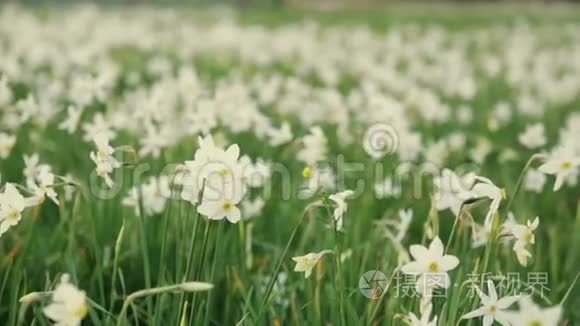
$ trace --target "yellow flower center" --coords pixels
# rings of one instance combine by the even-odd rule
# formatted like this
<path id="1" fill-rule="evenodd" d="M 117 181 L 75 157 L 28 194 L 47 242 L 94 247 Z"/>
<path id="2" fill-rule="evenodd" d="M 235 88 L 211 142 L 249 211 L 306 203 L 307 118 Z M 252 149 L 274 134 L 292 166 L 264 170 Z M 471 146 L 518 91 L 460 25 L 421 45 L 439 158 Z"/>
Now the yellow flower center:
<path id="1" fill-rule="evenodd" d="M 570 161 L 567 160 L 561 163 L 561 169 L 563 170 L 567 170 L 571 168 L 572 164 Z"/>
<path id="2" fill-rule="evenodd" d="M 230 170 L 226 168 L 223 169 L 219 171 L 219 175 L 223 177 L 228 175 L 230 174 Z"/>
<path id="3" fill-rule="evenodd" d="M 227 211 L 232 209 L 233 205 L 230 201 L 225 201 L 222 206 L 223 209 Z"/>
<path id="4" fill-rule="evenodd" d="M 73 313 L 74 316 L 80 318 L 78 319 L 83 319 L 87 314 L 88 313 L 88 309 L 87 305 L 83 303 L 74 310 Z"/>
<path id="5" fill-rule="evenodd" d="M 497 307 L 494 305 L 490 305 L 489 310 L 490 313 L 495 313 L 497 311 Z"/>
<path id="6" fill-rule="evenodd" d="M 305 178 L 309 178 L 312 177 L 312 173 L 313 173 L 312 169 L 309 167 L 305 167 L 302 172 L 302 176 Z"/>
<path id="7" fill-rule="evenodd" d="M 16 210 L 13 210 L 8 213 L 8 218 L 10 219 L 14 219 L 18 218 L 19 214 L 20 213 Z"/>
<path id="8" fill-rule="evenodd" d="M 531 242 L 533 240 L 534 236 L 532 232 L 528 230 L 524 235 L 524 240 L 527 242 Z"/>
<path id="9" fill-rule="evenodd" d="M 507 193 L 505 189 L 503 187 L 501 190 L 501 196 L 504 201 L 507 197 Z"/>
<path id="10" fill-rule="evenodd" d="M 98 152 L 97 150 L 97 158 L 98 160 L 103 161 L 107 158 L 107 154 L 104 152 L 99 150 Z"/>
<path id="11" fill-rule="evenodd" d="M 537 320 L 532 320 L 534 321 L 531 321 L 527 324 L 530 326 L 541 326 L 543 325 L 542 322 L 541 322 Z"/>
<path id="12" fill-rule="evenodd" d="M 436 263 L 438 262 L 431 262 L 428 266 L 429 271 L 432 272 L 437 272 L 439 268 L 438 264 Z"/>

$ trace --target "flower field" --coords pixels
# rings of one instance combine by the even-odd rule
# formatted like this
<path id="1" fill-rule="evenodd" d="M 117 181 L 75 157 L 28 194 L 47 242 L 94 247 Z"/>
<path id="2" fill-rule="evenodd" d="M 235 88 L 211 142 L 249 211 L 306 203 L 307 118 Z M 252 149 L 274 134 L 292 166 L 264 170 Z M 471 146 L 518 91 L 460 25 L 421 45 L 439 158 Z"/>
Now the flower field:
<path id="1" fill-rule="evenodd" d="M 13 6 L 0 7 L 0 325 L 524 325 L 574 325 L 580 323 L 580 22 L 565 14 L 525 19 L 506 15 L 424 19 L 376 13 L 365 15 L 295 15 L 271 12 L 257 14 L 219 10 L 96 7 L 87 5 L 60 9 L 36 9 Z"/>

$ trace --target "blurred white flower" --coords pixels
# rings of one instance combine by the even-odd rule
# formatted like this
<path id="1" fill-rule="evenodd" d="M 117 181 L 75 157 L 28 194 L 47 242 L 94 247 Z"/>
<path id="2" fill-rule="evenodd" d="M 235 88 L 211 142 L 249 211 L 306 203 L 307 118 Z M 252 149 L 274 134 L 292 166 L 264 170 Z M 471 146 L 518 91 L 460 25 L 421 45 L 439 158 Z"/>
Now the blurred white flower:
<path id="1" fill-rule="evenodd" d="M 24 154 L 23 159 L 25 166 L 23 170 L 23 174 L 27 180 L 34 180 L 38 174 L 40 167 L 39 163 L 40 159 L 38 154 L 34 153 L 35 154 L 29 155 Z"/>
<path id="2" fill-rule="evenodd" d="M 469 151 L 469 155 L 472 160 L 479 164 L 483 164 L 485 160 L 493 148 L 492 144 L 486 139 L 481 138 L 477 140 L 476 146 Z"/>
<path id="3" fill-rule="evenodd" d="M 446 137 L 446 142 L 450 149 L 456 151 L 463 150 L 465 146 L 466 142 L 466 137 L 463 133 L 459 132 L 454 132 L 450 134 Z"/>
<path id="4" fill-rule="evenodd" d="M 73 285 L 69 283 L 69 274 L 64 274 L 61 278 L 60 282 L 56 287 L 52 295 L 52 301 L 48 306 L 44 307 L 43 312 L 48 318 L 55 322 L 55 325 L 64 326 L 79 326 L 88 313 L 89 308 L 86 302 L 86 294 Z"/>
<path id="5" fill-rule="evenodd" d="M 22 213 L 26 207 L 31 205 L 30 201 L 24 198 L 13 184 L 7 183 L 4 188 L 4 191 L 0 195 L 0 237 L 11 227 L 19 223 L 22 217 Z"/>
<path id="6" fill-rule="evenodd" d="M 484 245 L 489 241 L 491 234 L 492 228 L 492 224 L 490 223 L 481 225 L 473 222 L 472 227 L 472 248 L 476 248 L 480 247 Z"/>
<path id="7" fill-rule="evenodd" d="M 434 178 L 435 194 L 434 194 L 436 206 L 439 211 L 450 209 L 454 215 L 458 214 L 462 204 L 467 200 L 472 198 L 476 195 L 471 191 L 476 179 L 476 175 L 473 173 L 468 173 L 462 176 L 458 176 L 455 172 L 449 169 L 444 169 L 441 174 L 441 175 Z"/>
<path id="8" fill-rule="evenodd" d="M 32 118 L 36 116 L 39 111 L 39 106 L 33 94 L 29 94 L 26 98 L 18 100 L 15 105 L 17 107 L 19 114 L 20 123 L 23 124 L 27 122 Z"/>
<path id="9" fill-rule="evenodd" d="M 246 219 L 258 216 L 261 212 L 265 204 L 265 202 L 263 198 L 259 197 L 252 201 L 248 200 L 243 201 L 241 206 L 242 210 L 242 217 Z"/>
<path id="10" fill-rule="evenodd" d="M 7 158 L 12 150 L 12 149 L 16 142 L 16 138 L 15 136 L 0 132 L 0 158 L 5 159 Z"/>
<path id="11" fill-rule="evenodd" d="M 55 182 L 55 175 L 51 172 L 50 167 L 46 165 L 42 165 L 37 173 L 36 177 L 33 179 L 27 179 L 27 188 L 33 193 L 39 205 L 44 201 L 47 196 L 51 200 L 57 205 L 59 204 L 56 191 L 54 190 Z"/>
<path id="12" fill-rule="evenodd" d="M 244 181 L 247 186 L 253 188 L 258 188 L 263 186 L 267 181 L 270 178 L 271 172 L 270 162 L 265 161 L 259 157 L 253 164 L 249 157 L 244 155 L 240 158 L 239 163 L 241 167 Z"/>
<path id="13" fill-rule="evenodd" d="M 537 305 L 528 297 L 524 296 L 518 301 L 519 305 L 519 312 L 511 312 L 509 315 L 509 320 L 512 326 L 557 326 L 559 322 L 562 312 L 562 306 L 558 305 L 543 309 Z"/>
<path id="14" fill-rule="evenodd" d="M 334 174 L 332 170 L 328 167 L 314 167 L 312 168 L 307 166 L 302 170 L 302 175 L 305 179 L 303 183 L 300 188 L 299 197 L 303 199 L 307 199 L 314 195 L 320 190 L 331 190 L 335 189 L 336 183 L 336 179 Z"/>
<path id="15" fill-rule="evenodd" d="M 284 122 L 279 129 L 269 128 L 266 132 L 268 136 L 268 141 L 271 146 L 279 146 L 283 144 L 287 143 L 291 141 L 293 136 L 289 123 Z"/>
<path id="16" fill-rule="evenodd" d="M 390 197 L 398 198 L 401 194 L 401 186 L 393 181 L 393 179 L 389 177 L 381 182 L 377 182 L 374 186 L 375 195 L 376 195 L 378 199 L 382 199 Z"/>
<path id="17" fill-rule="evenodd" d="M 305 278 L 308 278 L 311 274 L 313 269 L 318 262 L 324 255 L 334 253 L 330 250 L 324 250 L 317 253 L 310 253 L 303 256 L 298 256 L 292 258 L 296 263 L 294 271 L 299 272 L 305 272 Z"/>
<path id="18" fill-rule="evenodd" d="M 297 159 L 305 163 L 309 166 L 315 166 L 319 162 L 326 160 L 327 144 L 327 140 L 321 128 L 317 126 L 311 127 L 309 131 L 310 133 L 302 138 L 303 147 L 297 154 Z"/>
<path id="19" fill-rule="evenodd" d="M 67 107 L 67 116 L 65 120 L 64 120 L 60 123 L 58 128 L 65 131 L 70 134 L 74 134 L 77 130 L 80 119 L 83 112 L 82 108 L 78 108 L 72 105 L 71 105 Z"/>
<path id="20" fill-rule="evenodd" d="M 112 187 L 114 183 L 110 175 L 115 169 L 120 167 L 121 165 L 113 155 L 115 151 L 115 149 L 109 145 L 109 139 L 105 133 L 97 134 L 93 140 L 96 146 L 96 152 L 91 151 L 90 156 L 91 160 L 95 163 L 96 167 L 95 171 L 99 177 L 103 178 L 108 187 Z"/>
<path id="21" fill-rule="evenodd" d="M 536 149 L 541 147 L 546 144 L 546 139 L 544 126 L 539 123 L 535 123 L 537 124 L 528 125 L 525 130 L 525 131 L 519 134 L 518 137 L 519 142 L 524 146 L 529 149 Z"/>
<path id="22" fill-rule="evenodd" d="M 4 75 L 0 77 L 0 107 L 2 107 L 12 102 L 13 96 L 12 92 L 8 84 L 8 81 L 5 75 Z"/>
<path id="23" fill-rule="evenodd" d="M 194 104 L 195 108 L 188 112 L 186 118 L 188 122 L 190 131 L 193 135 L 199 133 L 204 136 L 207 135 L 218 125 L 215 108 L 216 104 L 213 100 L 204 98 L 199 100 Z"/>
<path id="24" fill-rule="evenodd" d="M 344 214 L 347 210 L 346 198 L 347 199 L 355 193 L 351 190 L 346 190 L 329 196 L 329 199 L 333 201 L 336 205 L 333 213 L 334 221 L 337 230 L 343 230 L 343 218 Z"/>
<path id="25" fill-rule="evenodd" d="M 502 125 L 503 125 L 511 121 L 512 117 L 512 109 L 508 103 L 504 102 L 500 102 L 498 103 L 497 103 L 492 113 L 496 120 Z"/>
<path id="26" fill-rule="evenodd" d="M 97 138 L 102 137 L 112 141 L 116 136 L 116 132 L 112 128 L 110 122 L 106 120 L 104 114 L 100 113 L 95 114 L 91 122 L 87 122 L 82 125 L 82 128 L 84 132 L 83 136 L 83 140 L 87 142 L 93 141 Z"/>
<path id="27" fill-rule="evenodd" d="M 170 181 L 168 176 L 161 176 L 157 177 L 153 177 L 139 186 L 134 187 L 130 189 L 127 197 L 123 200 L 123 204 L 134 208 L 137 215 L 139 211 L 139 196 L 142 196 L 141 201 L 143 206 L 144 214 L 148 216 L 155 214 L 159 214 L 164 211 L 167 201 L 171 196 Z"/>
<path id="28" fill-rule="evenodd" d="M 413 216 L 413 210 L 409 209 L 404 210 L 402 209 L 398 211 L 399 221 L 400 222 L 395 225 L 396 229 L 395 240 L 399 241 L 400 243 L 406 234 L 412 220 Z"/>
<path id="29" fill-rule="evenodd" d="M 534 169 L 529 169 L 526 174 L 523 183 L 523 189 L 529 191 L 537 193 L 542 193 L 547 178 L 543 173 L 538 170 Z"/>

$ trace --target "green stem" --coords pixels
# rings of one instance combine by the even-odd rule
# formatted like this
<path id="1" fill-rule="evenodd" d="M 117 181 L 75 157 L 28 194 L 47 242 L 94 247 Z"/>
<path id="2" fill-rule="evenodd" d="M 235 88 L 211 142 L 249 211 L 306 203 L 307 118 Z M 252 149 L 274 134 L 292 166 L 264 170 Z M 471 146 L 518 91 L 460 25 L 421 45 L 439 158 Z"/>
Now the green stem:
<path id="1" fill-rule="evenodd" d="M 542 154 L 537 153 L 533 155 L 532 155 L 524 167 L 519 176 L 515 187 L 514 190 L 511 195 L 506 206 L 506 213 L 509 213 L 511 207 L 514 201 L 514 199 L 519 191 L 524 178 L 527 171 L 531 166 L 534 161 L 542 157 Z"/>
<path id="2" fill-rule="evenodd" d="M 265 305 L 269 302 L 269 298 L 281 267 L 285 260 L 288 251 L 296 235 L 299 228 L 307 216 L 310 209 L 321 204 L 317 201 L 306 206 L 293 230 L 289 239 L 279 259 L 273 274 L 269 282 L 264 295 L 262 302 L 258 311 L 258 322 L 261 318 L 265 311 Z"/>
<path id="3" fill-rule="evenodd" d="M 204 237 L 202 246 L 201 257 L 195 273 L 194 279 L 199 279 L 202 273 L 206 257 L 207 247 L 209 240 L 210 234 L 212 229 L 211 227 L 212 221 L 208 219 L 206 222 L 206 226 L 204 232 Z M 194 293 L 191 303 L 190 318 L 189 323 L 190 325 L 197 307 L 196 306 L 197 297 L 197 293 Z"/>
<path id="4" fill-rule="evenodd" d="M 464 205 L 462 204 L 458 213 L 454 221 L 449 238 L 447 242 L 447 244 L 445 248 L 445 253 L 447 253 L 450 246 L 453 240 L 456 233 L 457 224 L 458 224 L 461 217 L 463 211 Z"/>
<path id="5" fill-rule="evenodd" d="M 143 261 L 144 267 L 144 271 L 145 283 L 147 288 L 152 288 L 150 266 L 148 245 L 147 240 L 147 236 L 143 204 L 142 187 L 139 185 L 137 185 L 138 189 L 138 195 L 139 219 L 139 229 L 141 241 L 141 253 Z M 147 307 L 148 317 L 150 317 L 153 310 L 152 300 L 148 297 L 147 303 Z"/>
<path id="6" fill-rule="evenodd" d="M 338 227 L 337 222 L 334 217 L 330 210 L 329 204 L 324 200 L 326 210 L 332 220 L 332 224 L 334 229 L 335 253 L 336 274 L 335 275 L 335 289 L 338 295 L 339 303 L 339 313 L 341 325 L 346 325 L 346 318 L 344 306 L 344 298 L 342 278 L 342 263 L 340 259 L 341 253 L 342 253 Z"/>
<path id="7" fill-rule="evenodd" d="M 223 227 L 223 223 L 220 223 L 218 229 L 215 239 L 214 252 L 212 262 L 212 267 L 210 272 L 210 276 L 208 282 L 212 283 L 214 276 L 216 268 L 216 262 L 218 261 L 220 252 L 221 244 L 221 236 Z M 206 304 L 206 310 L 204 313 L 205 316 L 203 325 L 209 325 L 209 320 L 211 305 L 211 298 L 212 296 L 210 291 Z"/>

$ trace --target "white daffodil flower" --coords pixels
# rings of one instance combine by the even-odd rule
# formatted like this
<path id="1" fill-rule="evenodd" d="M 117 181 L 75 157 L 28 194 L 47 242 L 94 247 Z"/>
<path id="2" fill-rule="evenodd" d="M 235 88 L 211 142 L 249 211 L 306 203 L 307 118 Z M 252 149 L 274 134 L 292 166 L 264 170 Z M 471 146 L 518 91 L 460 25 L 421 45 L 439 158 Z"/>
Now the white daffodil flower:
<path id="1" fill-rule="evenodd" d="M 471 190 L 475 197 L 486 197 L 492 200 L 485 218 L 484 225 L 491 224 L 492 219 L 494 215 L 498 212 L 501 201 L 506 198 L 506 194 L 504 189 L 498 187 L 489 179 L 481 176 L 477 176 L 475 184 Z"/>
<path id="2" fill-rule="evenodd" d="M 343 226 L 343 217 L 347 209 L 346 199 L 353 195 L 355 193 L 351 190 L 345 190 L 347 191 L 340 192 L 329 196 L 329 199 L 336 203 L 336 207 L 333 212 L 334 220 L 335 225 L 337 230 L 342 230 Z"/>
<path id="3" fill-rule="evenodd" d="M 447 288 L 450 284 L 450 280 L 447 272 L 456 268 L 460 262 L 458 258 L 452 255 L 445 255 L 443 243 L 437 235 L 432 241 L 428 249 L 421 245 L 412 245 L 409 250 L 415 261 L 405 264 L 401 269 L 403 273 L 418 275 L 417 284 L 417 289 L 424 295 L 430 293 L 434 287 L 440 287 Z"/>
<path id="4" fill-rule="evenodd" d="M 324 255 L 328 254 L 332 254 L 334 252 L 331 250 L 324 250 L 317 253 L 309 253 L 303 256 L 298 256 L 292 258 L 296 263 L 294 270 L 296 272 L 305 272 L 305 278 L 308 278 L 311 274 L 313 269 L 318 262 Z"/>
<path id="5" fill-rule="evenodd" d="M 505 310 L 518 300 L 521 296 L 507 296 L 499 299 L 493 282 L 489 279 L 487 282 L 488 295 L 484 294 L 481 289 L 476 287 L 476 291 L 481 301 L 482 306 L 479 308 L 462 316 L 461 319 L 469 319 L 483 316 L 483 326 L 491 326 L 495 320 L 502 325 L 509 326 L 509 317 Z"/>
<path id="6" fill-rule="evenodd" d="M 44 314 L 50 319 L 60 326 L 79 326 L 88 313 L 89 308 L 86 302 L 86 294 L 73 285 L 69 283 L 69 278 L 68 274 L 64 274 L 61 278 L 60 282 L 56 287 L 52 295 L 52 302 L 43 309 Z"/>
<path id="7" fill-rule="evenodd" d="M 516 239 L 516 241 L 521 242 L 525 245 L 530 244 L 535 244 L 535 237 L 534 232 L 538 227 L 540 222 L 539 217 L 535 217 L 532 223 L 528 220 L 526 225 L 517 224 L 512 226 L 511 229 L 513 235 Z"/>
<path id="8" fill-rule="evenodd" d="M 240 150 L 238 145 L 234 144 L 230 146 L 225 150 L 215 145 L 211 134 L 204 138 L 198 137 L 199 148 L 194 155 L 194 161 L 185 161 L 185 175 L 180 182 L 184 186 L 180 197 L 193 203 L 197 203 L 199 193 L 203 190 L 202 202 L 197 206 L 197 211 L 208 218 L 218 220 L 225 218 L 232 223 L 237 223 L 241 217 L 241 211 L 237 206 L 245 194 L 248 186 L 243 177 L 243 168 L 239 160 L 240 156 Z"/>
<path id="9" fill-rule="evenodd" d="M 23 197 L 15 186 L 10 183 L 6 183 L 3 193 L 0 193 L 0 237 L 11 227 L 19 223 L 22 217 L 22 212 L 32 204 L 31 200 Z"/>
<path id="10" fill-rule="evenodd" d="M 116 159 L 113 155 L 115 151 L 115 149 L 109 145 L 109 139 L 106 133 L 100 133 L 95 136 L 93 140 L 96 146 L 97 150 L 96 152 L 91 151 L 90 156 L 91 160 L 97 165 L 95 170 L 98 176 L 101 177 L 110 188 L 114 185 L 110 175 L 114 169 L 119 168 L 121 165 Z"/>
<path id="11" fill-rule="evenodd" d="M 449 169 L 443 169 L 441 176 L 434 178 L 435 194 L 435 200 L 436 206 L 439 211 L 450 209 L 454 215 L 457 215 L 462 205 L 465 201 L 474 197 L 474 195 L 471 190 L 475 182 L 476 175 L 472 173 L 468 173 L 460 177 L 453 171 Z"/>
<path id="12" fill-rule="evenodd" d="M 246 186 L 243 180 L 243 172 L 239 161 L 240 150 L 238 145 L 234 144 L 230 146 L 225 150 L 215 145 L 212 135 L 209 135 L 204 138 L 200 137 L 198 139 L 199 148 L 195 151 L 194 160 L 185 162 L 184 167 L 184 173 L 183 177 L 180 181 L 183 187 L 181 194 L 182 198 L 196 205 L 199 196 L 199 192 L 203 190 L 205 199 L 212 197 L 217 200 L 221 197 L 233 197 L 227 199 L 231 200 L 235 197 L 241 199 L 245 190 Z M 237 194 L 231 194 L 224 195 L 225 192 L 236 190 Z M 205 196 L 211 192 L 212 196 Z"/>
<path id="13" fill-rule="evenodd" d="M 559 190 L 567 178 L 575 173 L 580 165 L 580 156 L 576 152 L 572 145 L 568 145 L 557 148 L 545 161 L 538 169 L 540 171 L 546 174 L 555 175 L 556 178 L 553 189 L 555 191 Z"/>
<path id="14" fill-rule="evenodd" d="M 204 192 L 201 204 L 197 208 L 198 212 L 210 219 L 219 220 L 225 218 L 232 223 L 237 223 L 241 218 L 241 210 L 236 206 L 240 203 L 243 194 L 241 190 L 237 190 L 232 186 L 227 186 L 219 191 L 212 190 L 209 187 L 204 190 Z"/>
<path id="15" fill-rule="evenodd" d="M 513 249 L 519 262 L 523 266 L 527 266 L 528 260 L 533 255 L 527 250 L 527 246 L 535 243 L 535 237 L 534 232 L 537 228 L 540 222 L 539 217 L 536 217 L 532 223 L 528 220 L 526 225 L 518 224 L 510 225 L 510 231 L 516 240 Z"/>
<path id="16" fill-rule="evenodd" d="M 33 193 L 38 203 L 39 204 L 43 203 L 47 197 L 57 205 L 59 205 L 56 192 L 54 189 L 55 175 L 51 173 L 48 166 L 42 166 L 38 173 L 36 178 L 36 182 L 32 180 L 28 180 L 27 185 L 29 190 Z"/>

